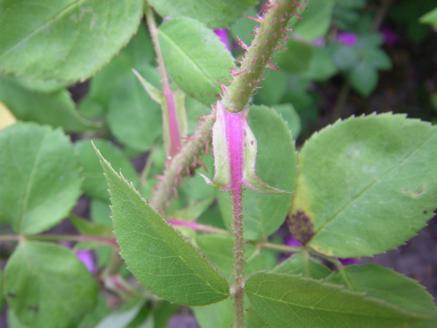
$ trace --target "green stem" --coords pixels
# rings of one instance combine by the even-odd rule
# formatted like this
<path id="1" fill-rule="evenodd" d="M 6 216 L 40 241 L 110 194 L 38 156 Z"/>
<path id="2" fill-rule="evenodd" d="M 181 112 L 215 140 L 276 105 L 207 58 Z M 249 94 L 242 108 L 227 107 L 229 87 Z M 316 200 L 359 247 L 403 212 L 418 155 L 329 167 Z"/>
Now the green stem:
<path id="1" fill-rule="evenodd" d="M 270 63 L 272 56 L 280 41 L 284 40 L 287 33 L 287 24 L 291 17 L 297 13 L 297 9 L 302 6 L 299 2 L 291 0 L 278 0 L 274 2 L 270 1 L 265 5 L 271 7 L 262 19 L 262 21 L 254 38 L 243 59 L 239 72 L 228 87 L 223 99 L 223 103 L 228 111 L 235 112 L 239 112 L 243 110 L 249 101 L 255 90 L 261 82 L 262 76 L 266 66 Z"/>
<path id="2" fill-rule="evenodd" d="M 201 152 L 205 145 L 210 140 L 212 127 L 215 120 L 215 112 L 213 112 L 206 116 L 202 117 L 194 135 L 183 145 L 181 149 L 169 163 L 150 201 L 150 205 L 161 214 L 175 192 L 177 187 L 180 183 L 183 172 L 186 172 L 193 161 Z"/>
<path id="3" fill-rule="evenodd" d="M 115 239 L 110 237 L 94 236 L 88 235 L 65 235 L 52 234 L 48 235 L 31 235 L 27 236 L 19 235 L 0 235 L 0 242 L 16 241 L 19 242 L 24 240 L 43 241 L 64 241 L 85 242 L 95 242 L 101 244 L 109 245 L 113 246 L 117 246 Z"/>

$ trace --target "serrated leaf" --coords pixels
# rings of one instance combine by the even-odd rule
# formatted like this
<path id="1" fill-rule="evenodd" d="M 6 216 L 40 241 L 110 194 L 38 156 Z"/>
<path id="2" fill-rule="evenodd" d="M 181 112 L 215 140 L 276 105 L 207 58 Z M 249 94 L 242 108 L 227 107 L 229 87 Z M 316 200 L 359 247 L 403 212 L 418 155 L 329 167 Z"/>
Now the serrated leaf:
<path id="1" fill-rule="evenodd" d="M 274 268 L 272 272 L 279 273 L 299 275 L 316 279 L 322 279 L 327 277 L 331 272 L 328 268 L 319 261 L 318 260 L 301 253 L 296 253 L 298 254 L 293 254 L 290 258 L 284 261 Z"/>
<path id="2" fill-rule="evenodd" d="M 326 281 L 327 281 L 347 286 L 343 277 L 346 276 L 349 284 L 354 291 L 363 292 L 367 295 L 374 298 L 396 306 L 401 309 L 406 313 L 430 319 L 437 318 L 437 308 L 433 301 L 432 296 L 418 283 L 414 280 L 406 277 L 390 269 L 380 266 L 371 264 L 369 265 L 353 265 L 345 267 L 342 273 L 336 272 L 329 276 Z"/>
<path id="3" fill-rule="evenodd" d="M 370 256 L 398 246 L 410 238 L 423 227 L 432 216 L 437 203 L 437 129 L 429 124 L 418 120 L 408 119 L 401 115 L 382 114 L 353 118 L 338 122 L 316 134 L 308 140 L 299 154 L 300 170 L 297 189 L 293 207 L 293 215 L 300 211 L 312 222 L 313 237 L 309 242 L 309 246 L 325 254 L 341 257 L 351 257 Z"/>
<path id="4" fill-rule="evenodd" d="M 4 291 L 9 307 L 20 322 L 34 328 L 65 328 L 77 326 L 86 314 L 92 310 L 96 304 L 98 287 L 95 281 L 85 267 L 70 250 L 62 246 L 46 243 L 25 241 L 21 243 L 8 262 L 5 272 L 4 281 Z"/>
<path id="5" fill-rule="evenodd" d="M 408 323 L 413 323 L 425 318 L 414 313 L 407 313 L 397 306 L 366 295 L 364 293 L 348 290 L 340 286 L 309 278 L 292 275 L 273 273 L 257 273 L 248 279 L 245 289 L 254 310 L 266 323 L 273 327 L 333 327 L 337 328 L 356 327 L 363 328 L 372 327 L 379 328 L 399 327 Z"/>
<path id="6" fill-rule="evenodd" d="M 82 174 L 84 178 L 82 185 L 83 190 L 88 196 L 105 200 L 109 199 L 109 195 L 107 189 L 105 180 L 99 160 L 93 148 L 90 140 L 81 140 L 74 145 L 78 160 L 82 167 Z M 138 176 L 134 168 L 127 157 L 114 145 L 108 141 L 101 139 L 93 140 L 94 143 L 115 169 L 123 173 L 128 178 L 136 184 L 138 181 Z"/>
<path id="7" fill-rule="evenodd" d="M 42 124 L 47 124 L 56 127 L 62 127 L 65 131 L 76 132 L 81 132 L 92 129 L 97 127 L 97 125 L 80 116 L 75 107 L 75 105 L 67 90 L 61 90 L 50 93 L 44 93 L 30 90 L 21 85 L 14 79 L 6 77 L 0 77 L 0 101 L 4 102 L 18 120 L 25 121 L 33 121 Z"/>
<path id="8" fill-rule="evenodd" d="M 173 17 L 184 16 L 190 17 L 200 21 L 211 28 L 225 27 L 231 24 L 241 16 L 245 10 L 256 4 L 257 0 L 223 0 L 219 1 L 211 0 L 205 0 L 201 1 L 195 0 L 150 0 L 149 2 L 161 16 L 169 16 Z"/>
<path id="9" fill-rule="evenodd" d="M 230 70 L 234 67 L 233 59 L 230 53 L 219 40 L 215 34 L 201 23 L 193 19 L 183 17 L 179 17 L 166 22 L 160 26 L 159 33 L 159 38 L 166 65 L 172 78 L 185 93 L 203 103 L 209 105 L 215 102 L 219 93 L 221 84 L 226 84 L 231 78 Z"/>
<path id="10" fill-rule="evenodd" d="M 80 194 L 80 179 L 78 166 L 71 143 L 62 131 L 36 125 L 32 123 L 18 123 L 8 128 L 0 131 L 0 186 L 0 222 L 6 222 L 12 225 L 16 232 L 24 234 L 34 234 L 45 230 L 53 226 L 65 217 L 76 201 Z"/>
<path id="11" fill-rule="evenodd" d="M 274 110 L 263 106 L 253 106 L 250 110 L 248 116 L 248 123 L 257 140 L 257 146 L 256 173 L 263 181 L 276 188 L 290 192 L 293 190 L 295 173 L 295 150 L 291 135 L 286 124 Z M 265 238 L 275 231 L 285 221 L 286 213 L 291 203 L 292 194 L 270 194 L 260 193 L 246 188 L 243 193 L 243 210 L 245 238 L 259 240 Z M 226 225 L 230 228 L 232 220 L 232 208 L 229 195 L 225 193 L 219 193 L 219 203 Z"/>
<path id="12" fill-rule="evenodd" d="M 151 208 L 124 178 L 116 173 L 105 159 L 99 154 L 102 166 L 105 173 L 111 197 L 114 231 L 121 249 L 121 254 L 126 262 L 129 269 L 144 286 L 163 298 L 175 303 L 193 305 L 202 305 L 217 302 L 228 297 L 228 285 L 225 279 L 219 275 L 191 244 L 186 241 Z"/>
<path id="13" fill-rule="evenodd" d="M 110 0 L 104 2 L 95 0 L 90 1 L 68 0 L 57 1 L 45 0 L 32 1 L 20 0 L 0 0 L 0 24 L 3 32 L 0 36 L 0 71 L 22 76 L 32 84 L 40 89 L 51 90 L 88 78 L 112 58 L 128 41 L 137 29 L 142 16 L 143 0 L 124 1 Z"/>

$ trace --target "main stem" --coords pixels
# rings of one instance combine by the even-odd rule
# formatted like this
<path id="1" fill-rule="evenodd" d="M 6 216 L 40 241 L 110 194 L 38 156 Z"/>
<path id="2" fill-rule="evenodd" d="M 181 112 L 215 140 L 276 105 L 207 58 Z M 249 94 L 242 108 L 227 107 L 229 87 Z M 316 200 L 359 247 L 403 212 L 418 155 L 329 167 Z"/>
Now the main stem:
<path id="1" fill-rule="evenodd" d="M 292 15 L 296 13 L 299 5 L 303 11 L 305 5 L 299 4 L 298 0 L 279 0 L 276 2 L 269 1 L 270 8 L 267 12 L 250 47 L 246 52 L 239 75 L 235 77 L 225 93 L 223 101 L 227 109 L 233 111 L 241 111 L 247 104 L 250 97 L 258 86 L 260 82 L 264 69 L 271 59 L 271 55 L 281 39 L 285 34 L 287 24 Z M 190 140 L 183 145 L 180 151 L 168 165 L 164 174 L 153 195 L 150 203 L 158 212 L 162 212 L 174 193 L 181 180 L 181 176 L 182 172 L 186 171 L 194 158 L 201 152 L 206 142 L 210 140 L 211 136 L 211 129 L 215 119 L 215 112 L 210 115 L 205 117 L 198 126 L 194 135 Z"/>

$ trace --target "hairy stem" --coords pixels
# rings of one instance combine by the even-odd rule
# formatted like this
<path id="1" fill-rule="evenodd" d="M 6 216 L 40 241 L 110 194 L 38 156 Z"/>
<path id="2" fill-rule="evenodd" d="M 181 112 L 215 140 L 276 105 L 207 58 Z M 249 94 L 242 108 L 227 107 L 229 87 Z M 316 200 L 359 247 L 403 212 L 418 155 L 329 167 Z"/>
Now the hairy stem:
<path id="1" fill-rule="evenodd" d="M 179 151 L 181 147 L 181 136 L 177 118 L 175 101 L 173 92 L 171 88 L 167 71 L 165 65 L 159 41 L 158 36 L 158 29 L 156 25 L 152 8 L 148 7 L 146 2 L 146 18 L 153 45 L 155 50 L 156 58 L 161 79 L 162 88 L 167 110 L 168 124 L 167 128 L 168 132 L 169 147 L 168 154 L 170 158 L 173 158 Z"/>
<path id="2" fill-rule="evenodd" d="M 269 63 L 274 52 L 280 41 L 284 40 L 287 33 L 287 24 L 291 17 L 295 15 L 300 3 L 295 0 L 281 0 L 273 1 L 269 0 L 266 4 L 267 11 L 264 16 L 256 34 L 242 61 L 239 73 L 235 76 L 223 98 L 223 102 L 228 111 L 237 112 L 242 111 L 249 101 L 256 88 L 260 83 L 265 68 Z"/>
<path id="3" fill-rule="evenodd" d="M 187 170 L 195 158 L 200 154 L 206 143 L 210 141 L 212 128 L 215 118 L 215 112 L 212 112 L 211 114 L 202 118 L 193 136 L 183 145 L 181 149 L 170 162 L 160 180 L 151 199 L 150 204 L 156 211 L 162 213 L 168 202 L 169 202 L 181 180 L 182 173 Z"/>
<path id="4" fill-rule="evenodd" d="M 242 73 L 232 81 L 224 97 L 225 103 L 232 103 L 234 99 L 246 99 L 243 101 L 238 101 L 240 110 L 246 106 L 250 97 L 254 92 L 259 83 L 263 71 L 268 63 L 275 48 L 284 35 L 288 21 L 293 14 L 295 14 L 299 6 L 297 0 L 280 0 L 273 4 L 270 10 L 265 14 L 265 18 L 261 25 L 255 38 L 248 50 L 243 61 L 242 69 Z M 152 197 L 150 203 L 157 211 L 162 213 L 166 205 L 174 194 L 175 190 L 181 181 L 181 176 L 182 172 L 186 171 L 194 158 L 199 154 L 207 141 L 209 141 L 212 133 L 211 129 L 215 119 L 215 114 L 213 113 L 204 118 L 199 124 L 193 137 L 183 145 L 180 151 L 168 165 Z M 267 47 L 266 53 L 264 53 L 263 47 Z M 226 108 L 232 110 L 232 105 Z M 257 56 L 263 57 L 257 60 Z"/>

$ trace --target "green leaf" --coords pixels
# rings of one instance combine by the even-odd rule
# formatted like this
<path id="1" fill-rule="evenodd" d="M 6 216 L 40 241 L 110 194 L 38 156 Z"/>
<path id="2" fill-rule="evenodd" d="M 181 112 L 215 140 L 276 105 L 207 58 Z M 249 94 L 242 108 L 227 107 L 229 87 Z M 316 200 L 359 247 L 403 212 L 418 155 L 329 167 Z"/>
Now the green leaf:
<path id="1" fill-rule="evenodd" d="M 418 120 L 408 119 L 401 115 L 382 114 L 353 118 L 338 122 L 316 134 L 305 144 L 299 155 L 299 161 L 301 165 L 293 207 L 293 213 L 302 212 L 312 224 L 313 236 L 308 245 L 324 254 L 340 257 L 351 257 L 370 256 L 398 246 L 416 234 L 432 216 L 437 202 L 437 129 L 429 124 Z"/>
<path id="2" fill-rule="evenodd" d="M 256 174 L 264 181 L 270 185 L 282 190 L 292 191 L 295 181 L 295 149 L 291 135 L 286 123 L 274 110 L 263 106 L 253 106 L 250 110 L 248 116 L 248 123 L 257 140 L 257 147 Z M 265 238 L 275 231 L 284 221 L 291 203 L 291 194 L 271 194 L 259 193 L 246 188 L 243 195 L 243 210 L 245 237 L 249 239 L 259 240 Z M 229 193 L 219 193 L 219 204 L 226 224 L 230 229 L 232 221 L 232 208 Z"/>
<path id="3" fill-rule="evenodd" d="M 257 0 L 223 0 L 219 1 L 211 0 L 205 0 L 201 1 L 195 0 L 150 0 L 149 2 L 161 16 L 169 16 L 173 17 L 184 16 L 190 17 L 200 21 L 209 27 L 214 28 L 221 27 L 225 27 L 231 24 L 239 18 L 243 13 L 246 10 L 257 3 Z"/>
<path id="4" fill-rule="evenodd" d="M 107 121 L 112 132 L 122 143 L 138 151 L 145 151 L 151 147 L 161 134 L 162 121 L 159 106 L 149 97 L 128 66 L 129 71 L 129 75 L 118 88 L 114 91 L 112 96 L 108 105 Z M 139 69 L 140 73 L 145 75 L 147 70 Z"/>
<path id="5" fill-rule="evenodd" d="M 62 246 L 45 243 L 25 241 L 21 243 L 8 262 L 5 272 L 4 283 L 4 291 L 9 307 L 20 322 L 35 328 L 57 328 L 77 326 L 84 316 L 94 308 L 97 300 L 97 284 L 85 267 L 70 250 Z"/>
<path id="6" fill-rule="evenodd" d="M 351 83 L 355 90 L 359 92 L 361 95 L 366 96 L 370 95 L 377 85 L 378 81 L 378 75 L 377 71 L 365 62 L 361 62 L 356 66 L 355 66 L 351 72 L 349 77 Z"/>
<path id="7" fill-rule="evenodd" d="M 4 301 L 3 290 L 3 273 L 4 272 L 0 271 L 0 311 L 2 310 Z"/>
<path id="8" fill-rule="evenodd" d="M 12 225 L 16 232 L 24 234 L 32 234 L 41 232 L 53 226 L 65 217 L 73 206 L 80 194 L 80 180 L 79 171 L 73 148 L 67 137 L 59 130 L 54 130 L 31 123 L 18 123 L 8 128 L 0 131 L 0 186 L 0 222 L 6 222 Z"/>
<path id="9" fill-rule="evenodd" d="M 112 236 L 112 229 L 106 225 L 100 224 L 98 224 L 82 218 L 74 216 L 73 215 L 70 219 L 70 220 L 74 227 L 78 230 L 80 234 L 84 235 L 101 236 Z"/>
<path id="10" fill-rule="evenodd" d="M 266 323 L 273 327 L 333 327 L 337 328 L 350 327 L 371 327 L 379 328 L 400 327 L 408 323 L 412 323 L 428 318 L 420 313 L 411 312 L 392 304 L 356 291 L 348 290 L 340 286 L 309 278 L 291 275 L 274 273 L 258 273 L 249 278 L 245 289 L 254 310 Z"/>
<path id="11" fill-rule="evenodd" d="M 281 104 L 279 105 L 272 106 L 282 117 L 287 123 L 289 129 L 294 139 L 296 139 L 299 135 L 301 131 L 301 122 L 300 118 L 292 104 Z"/>
<path id="12" fill-rule="evenodd" d="M 85 193 L 89 196 L 105 200 L 109 199 L 109 195 L 107 189 L 102 169 L 98 158 L 93 148 L 90 140 L 84 140 L 75 144 L 75 149 L 79 162 L 83 168 L 82 173 L 84 178 L 82 187 Z M 106 140 L 99 139 L 93 141 L 116 170 L 121 172 L 132 181 L 136 184 L 138 183 L 138 176 L 134 168 L 122 151 Z"/>
<path id="13" fill-rule="evenodd" d="M 164 299 L 180 304 L 201 305 L 217 302 L 228 297 L 228 285 L 225 279 L 218 274 L 194 247 L 186 241 L 151 208 L 123 177 L 117 174 L 106 160 L 99 154 L 102 166 L 106 176 L 112 203 L 112 215 L 115 234 L 121 249 L 121 255 L 125 260 L 129 269 L 144 286 Z"/>
<path id="14" fill-rule="evenodd" d="M 198 21 L 189 18 L 181 17 L 173 19 L 162 24 L 159 30 L 159 38 L 166 65 L 172 78 L 185 93 L 208 105 L 215 102 L 219 93 L 221 84 L 226 84 L 231 78 L 230 70 L 234 67 L 233 59 L 230 53 L 219 40 L 215 34 Z"/>
<path id="15" fill-rule="evenodd" d="M 371 264 L 369 265 L 353 265 L 345 268 L 342 273 L 338 272 L 334 273 L 326 280 L 333 283 L 345 285 L 345 281 L 343 277 L 346 276 L 349 284 L 354 291 L 362 292 L 369 296 L 380 300 L 398 307 L 406 313 L 410 313 L 422 317 L 430 319 L 437 318 L 437 308 L 433 301 L 432 296 L 419 284 L 414 280 L 406 277 L 390 269 L 380 266 Z"/>
<path id="16" fill-rule="evenodd" d="M 255 96 L 256 98 L 256 102 L 260 104 L 272 106 L 281 102 L 281 100 L 287 92 L 288 84 L 287 74 L 280 71 L 276 71 L 266 70 L 264 75 L 264 79 L 262 83 L 262 87 Z"/>
<path id="17" fill-rule="evenodd" d="M 215 234 L 206 235 L 198 235 L 196 238 L 196 242 L 199 247 L 205 254 L 210 261 L 215 264 L 219 271 L 227 278 L 230 283 L 233 279 L 233 268 L 234 264 L 233 251 L 233 240 L 231 236 Z M 246 264 L 245 273 L 248 274 L 261 270 L 266 270 L 271 269 L 275 266 L 276 262 L 275 254 L 267 250 L 259 251 L 254 245 L 246 244 L 245 249 L 245 256 Z"/>
<path id="18" fill-rule="evenodd" d="M 328 268 L 319 261 L 318 260 L 300 253 L 291 255 L 291 257 L 275 267 L 273 271 L 276 273 L 292 274 L 297 275 L 301 275 L 312 278 L 317 279 L 322 279 L 327 277 L 331 272 Z"/>
<path id="19" fill-rule="evenodd" d="M 335 4 L 335 0 L 310 0 L 303 14 L 303 18 L 297 25 L 294 32 L 306 40 L 313 40 L 317 38 L 325 35 L 329 28 L 332 16 L 333 9 Z"/>
<path id="20" fill-rule="evenodd" d="M 332 77 L 338 71 L 329 53 L 329 49 L 324 47 L 313 47 L 313 55 L 310 62 L 307 70 L 302 74 L 307 78 L 311 80 L 320 81 L 324 81 Z"/>
<path id="21" fill-rule="evenodd" d="M 275 56 L 275 61 L 279 64 L 280 68 L 288 72 L 293 74 L 302 73 L 308 70 L 310 64 L 312 60 L 313 52 L 313 47 L 307 43 L 290 39 L 287 43 L 285 51 L 278 52 Z"/>
<path id="22" fill-rule="evenodd" d="M 82 117 L 78 113 L 68 91 L 64 90 L 60 90 L 52 93 L 43 93 L 30 90 L 21 85 L 15 79 L 4 77 L 0 77 L 0 101 L 4 102 L 16 118 L 23 121 L 32 121 L 43 124 L 47 124 L 56 127 L 62 127 L 65 131 L 78 132 L 82 132 L 96 127 L 96 125 Z"/>
<path id="23" fill-rule="evenodd" d="M 437 29 L 437 6 L 435 9 L 427 13 L 420 18 L 420 22 L 423 23 L 433 25 L 431 26 L 435 29 Z"/>
<path id="24" fill-rule="evenodd" d="M 0 36 L 0 72 L 13 74 L 24 77 L 31 84 L 40 89 L 51 90 L 88 78 L 112 58 L 128 41 L 133 35 L 137 29 L 143 14 L 143 0 L 119 1 L 120 0 L 97 1 L 65 0 L 61 1 L 39 0 L 30 2 L 25 0 L 0 0 L 0 24 L 3 32 Z"/>
<path id="25" fill-rule="evenodd" d="M 234 313 L 233 300 L 229 298 L 220 302 L 200 307 L 195 307 L 193 308 L 195 316 L 201 328 L 228 328 L 233 327 L 234 319 Z"/>

